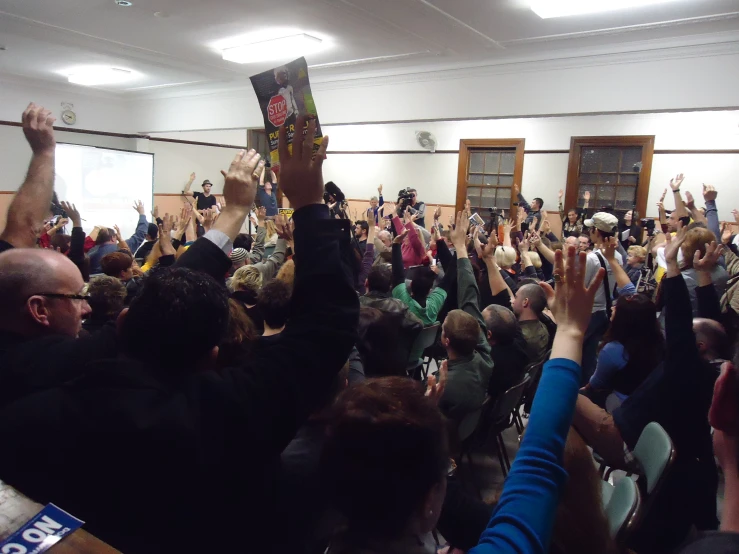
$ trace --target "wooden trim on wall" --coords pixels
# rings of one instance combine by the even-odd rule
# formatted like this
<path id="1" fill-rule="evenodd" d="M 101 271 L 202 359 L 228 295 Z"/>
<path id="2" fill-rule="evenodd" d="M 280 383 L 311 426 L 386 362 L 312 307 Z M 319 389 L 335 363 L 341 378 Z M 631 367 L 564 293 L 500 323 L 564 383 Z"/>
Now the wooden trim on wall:
<path id="1" fill-rule="evenodd" d="M 470 150 L 477 149 L 515 148 L 516 156 L 513 179 L 514 185 L 522 183 L 525 143 L 525 138 L 512 139 L 460 139 L 458 170 L 457 189 L 455 211 L 459 211 L 463 209 L 467 198 L 467 169 L 469 162 L 469 158 Z M 511 203 L 508 209 L 513 210 L 513 203 L 517 201 L 511 190 Z"/>
<path id="2" fill-rule="evenodd" d="M 136 139 L 143 138 L 145 139 L 150 137 L 145 135 L 135 134 L 128 134 L 108 132 L 90 130 L 77 128 L 54 126 L 54 130 L 75 133 L 80 133 L 101 136 Z M 0 120 L 0 126 L 22 127 L 22 122 L 16 122 Z"/>
<path id="3" fill-rule="evenodd" d="M 567 177 L 564 209 L 569 209 L 577 206 L 579 193 L 578 175 L 582 148 L 590 146 L 616 146 L 621 147 L 642 146 L 642 161 L 643 165 L 639 180 L 636 202 L 636 210 L 641 214 L 645 215 L 649 191 L 654 150 L 654 135 L 641 135 L 637 136 L 610 136 L 572 137 Z"/>

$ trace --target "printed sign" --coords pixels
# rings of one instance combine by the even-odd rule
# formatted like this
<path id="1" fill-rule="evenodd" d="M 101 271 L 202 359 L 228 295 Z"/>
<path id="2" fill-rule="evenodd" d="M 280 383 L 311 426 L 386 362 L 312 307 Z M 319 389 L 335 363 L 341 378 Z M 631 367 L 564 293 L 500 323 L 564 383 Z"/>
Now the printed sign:
<path id="1" fill-rule="evenodd" d="M 262 110 L 269 147 L 271 165 L 277 169 L 279 165 L 278 146 L 278 128 L 285 125 L 287 129 L 287 139 L 291 152 L 296 120 L 299 114 L 316 116 L 317 130 L 313 149 L 314 153 L 318 150 L 323 136 L 317 116 L 317 112 L 310 86 L 307 64 L 303 57 L 283 65 L 253 76 L 250 78 Z M 302 132 L 306 132 L 308 124 Z"/>
<path id="2" fill-rule="evenodd" d="M 291 218 L 294 212 L 294 209 L 290 208 L 278 208 L 278 212 L 280 215 L 284 215 L 289 218 Z"/>
<path id="3" fill-rule="evenodd" d="M 76 518 L 53 504 L 48 504 L 40 512 L 3 542 L 0 545 L 0 554 L 41 554 L 56 544 L 69 534 L 81 527 L 84 522 Z"/>

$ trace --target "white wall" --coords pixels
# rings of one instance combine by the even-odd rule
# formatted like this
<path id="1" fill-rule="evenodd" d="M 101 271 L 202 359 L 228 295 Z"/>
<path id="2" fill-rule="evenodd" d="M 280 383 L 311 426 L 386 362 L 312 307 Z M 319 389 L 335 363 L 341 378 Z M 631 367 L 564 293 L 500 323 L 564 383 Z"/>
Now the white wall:
<path id="1" fill-rule="evenodd" d="M 83 87 L 43 85 L 33 82 L 13 81 L 0 77 L 0 120 L 21 122 L 22 113 L 31 101 L 50 109 L 57 118 L 57 125 L 63 128 L 64 124 L 59 119 L 63 102 L 73 104 L 77 119 L 75 128 L 128 134 L 136 131 L 130 117 L 128 102 L 114 96 Z"/>
<path id="2" fill-rule="evenodd" d="M 319 73 L 311 75 L 317 108 L 324 124 L 513 116 L 551 114 L 670 110 L 725 107 L 736 107 L 739 80 L 739 42 L 716 45 L 601 56 L 582 51 L 577 58 L 497 65 L 470 69 L 459 69 L 385 77 L 379 76 L 322 82 Z M 147 99 L 137 99 L 132 105 L 132 124 L 141 132 L 164 132 L 182 130 L 248 128 L 263 128 L 263 120 L 249 82 L 222 90 L 186 91 L 165 91 L 154 93 Z"/>

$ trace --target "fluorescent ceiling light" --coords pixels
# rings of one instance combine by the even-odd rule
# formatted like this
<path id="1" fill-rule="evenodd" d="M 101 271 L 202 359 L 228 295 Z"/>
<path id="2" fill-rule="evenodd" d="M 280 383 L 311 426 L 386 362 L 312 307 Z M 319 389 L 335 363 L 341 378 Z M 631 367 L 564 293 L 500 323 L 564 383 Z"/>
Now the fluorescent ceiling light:
<path id="1" fill-rule="evenodd" d="M 591 14 L 628 9 L 645 7 L 670 2 L 674 2 L 676 0 L 533 0 L 531 3 L 531 9 L 540 17 L 544 19 L 550 18 Z"/>
<path id="2" fill-rule="evenodd" d="M 293 35 L 251 43 L 223 49 L 222 54 L 224 60 L 242 64 L 249 63 L 290 59 L 306 55 L 321 49 L 323 40 L 303 33 Z"/>
<path id="3" fill-rule="evenodd" d="M 94 86 L 123 83 L 134 79 L 139 75 L 130 70 L 118 68 L 106 67 L 86 67 L 73 70 L 66 73 L 69 82 L 75 84 L 86 86 Z"/>

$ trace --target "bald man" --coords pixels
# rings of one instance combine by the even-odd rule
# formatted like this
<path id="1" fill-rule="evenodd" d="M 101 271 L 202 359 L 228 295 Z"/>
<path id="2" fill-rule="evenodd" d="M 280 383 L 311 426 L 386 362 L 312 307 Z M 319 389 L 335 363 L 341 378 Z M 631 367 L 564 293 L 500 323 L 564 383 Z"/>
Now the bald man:
<path id="1" fill-rule="evenodd" d="M 116 355 L 115 330 L 112 324 L 100 337 L 77 339 L 84 316 L 91 311 L 84 294 L 85 284 L 77 267 L 65 256 L 53 250 L 35 249 L 11 249 L 0 254 L 0 328 L 0 407 L 38 388 L 58 384 L 76 375 L 92 359 Z"/>

